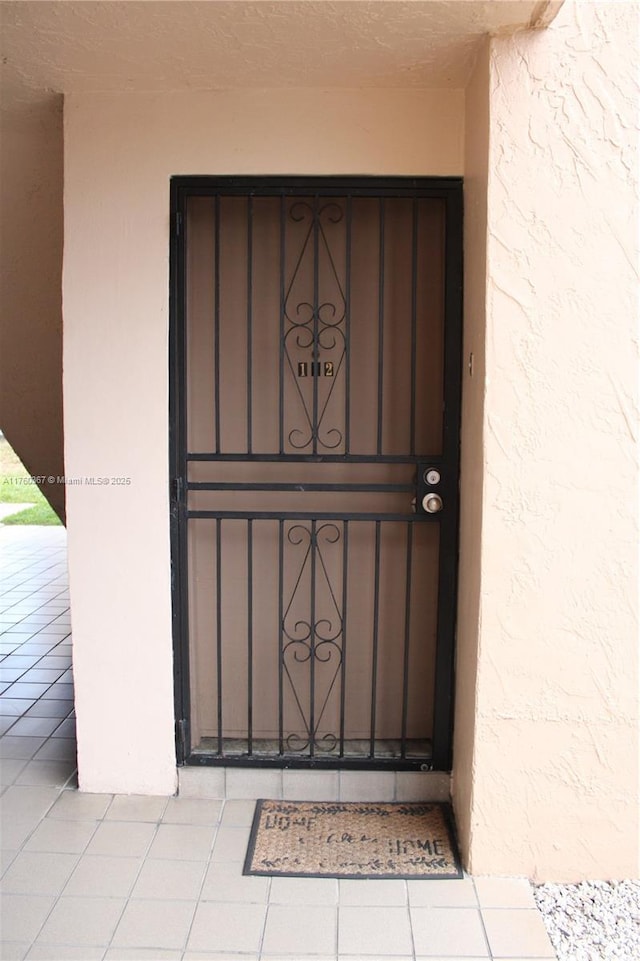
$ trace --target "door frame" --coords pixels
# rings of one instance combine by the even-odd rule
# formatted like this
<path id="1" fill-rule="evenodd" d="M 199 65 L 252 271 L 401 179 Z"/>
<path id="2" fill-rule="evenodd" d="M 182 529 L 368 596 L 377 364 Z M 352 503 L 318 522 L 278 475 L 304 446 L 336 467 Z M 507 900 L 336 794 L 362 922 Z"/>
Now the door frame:
<path id="1" fill-rule="evenodd" d="M 431 763 L 416 765 L 393 759 L 384 769 L 451 771 L 452 759 L 459 526 L 460 425 L 461 409 L 463 236 L 462 225 L 463 178 L 424 177 L 280 176 L 178 176 L 171 177 L 170 186 L 169 396 L 169 437 L 171 574 L 175 728 L 177 763 L 193 765 L 220 764 L 227 766 L 244 765 L 244 759 L 228 757 L 215 759 L 192 753 L 190 733 L 190 701 L 187 555 L 186 426 L 186 350 L 185 231 L 187 198 L 217 191 L 244 194 L 282 187 L 301 196 L 315 190 L 364 191 L 398 191 L 399 196 L 416 189 L 424 196 L 444 199 L 446 207 L 445 259 L 443 460 L 451 466 L 451 480 L 442 492 L 455 506 L 440 518 L 441 543 L 438 600 L 433 729 L 433 754 Z M 287 757 L 252 760 L 252 767 L 315 767 L 329 770 L 337 767 L 334 758 L 315 757 L 312 763 Z M 383 768 L 356 760 L 339 764 L 354 769 Z"/>

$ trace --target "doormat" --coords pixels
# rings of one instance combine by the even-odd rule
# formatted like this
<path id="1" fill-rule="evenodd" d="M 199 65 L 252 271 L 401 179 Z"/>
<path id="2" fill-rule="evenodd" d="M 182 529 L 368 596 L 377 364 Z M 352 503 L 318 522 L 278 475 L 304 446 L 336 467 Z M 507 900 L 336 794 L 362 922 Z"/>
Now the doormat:
<path id="1" fill-rule="evenodd" d="M 244 875 L 365 879 L 457 879 L 463 876 L 455 840 L 450 805 L 438 802 L 400 803 L 310 802 L 258 800 L 254 817 L 244 868 Z"/>

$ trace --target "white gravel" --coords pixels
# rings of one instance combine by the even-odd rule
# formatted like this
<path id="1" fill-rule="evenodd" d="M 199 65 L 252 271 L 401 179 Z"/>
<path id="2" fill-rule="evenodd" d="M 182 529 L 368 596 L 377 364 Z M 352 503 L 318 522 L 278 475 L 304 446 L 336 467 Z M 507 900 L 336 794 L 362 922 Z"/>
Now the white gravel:
<path id="1" fill-rule="evenodd" d="M 640 961 L 640 880 L 628 880 L 620 882 L 593 881 L 576 884 L 544 884 L 534 888 L 534 895 L 559 961 Z"/>

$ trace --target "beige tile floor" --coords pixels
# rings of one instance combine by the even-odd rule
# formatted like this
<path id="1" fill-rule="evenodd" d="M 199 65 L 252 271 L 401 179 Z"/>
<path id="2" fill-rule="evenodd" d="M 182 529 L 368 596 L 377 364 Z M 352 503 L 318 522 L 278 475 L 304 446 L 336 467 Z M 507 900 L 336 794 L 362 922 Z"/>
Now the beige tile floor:
<path id="1" fill-rule="evenodd" d="M 76 788 L 71 644 L 64 530 L 57 528 L 0 527 L 0 729 L 2 888 L 2 959 L 39 959 L 121 961 L 177 959 L 181 961 L 278 961 L 485 961 L 492 958 L 533 961 L 555 957 L 526 880 L 465 877 L 456 881 L 366 881 L 243 877 L 242 866 L 254 804 L 251 799 L 219 801 L 194 798 L 169 798 L 79 794 Z"/>

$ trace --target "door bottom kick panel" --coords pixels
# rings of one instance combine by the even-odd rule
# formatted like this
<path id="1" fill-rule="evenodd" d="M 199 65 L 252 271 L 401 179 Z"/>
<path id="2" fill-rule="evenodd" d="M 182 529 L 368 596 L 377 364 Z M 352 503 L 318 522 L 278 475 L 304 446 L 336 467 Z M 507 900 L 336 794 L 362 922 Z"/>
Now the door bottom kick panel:
<path id="1" fill-rule="evenodd" d="M 363 738 L 345 739 L 342 756 L 338 742 L 331 750 L 323 746 L 321 738 L 316 742 L 314 757 L 329 760 L 353 759 L 372 760 L 406 759 L 411 762 L 419 762 L 429 760 L 432 755 L 431 741 L 426 739 L 407 739 L 403 750 L 401 739 L 376 739 L 371 751 L 371 740 Z M 280 751 L 279 738 L 253 738 L 250 745 L 247 738 L 222 738 L 222 751 L 218 752 L 218 737 L 203 737 L 198 745 L 193 748 L 193 754 L 219 756 L 223 758 L 241 757 L 248 760 L 272 757 L 288 760 L 299 759 L 311 759 L 307 747 L 306 752 L 285 747 Z M 284 738 L 285 745 L 288 738 Z"/>
<path id="2" fill-rule="evenodd" d="M 184 759 L 184 767 L 198 767 L 276 769 L 301 769 L 323 771 L 336 771 L 343 770 L 354 771 L 431 772 L 435 770 L 432 759 L 411 757 L 366 757 L 346 756 L 342 757 L 278 755 L 257 754 L 247 755 L 225 755 L 196 751 Z"/>

